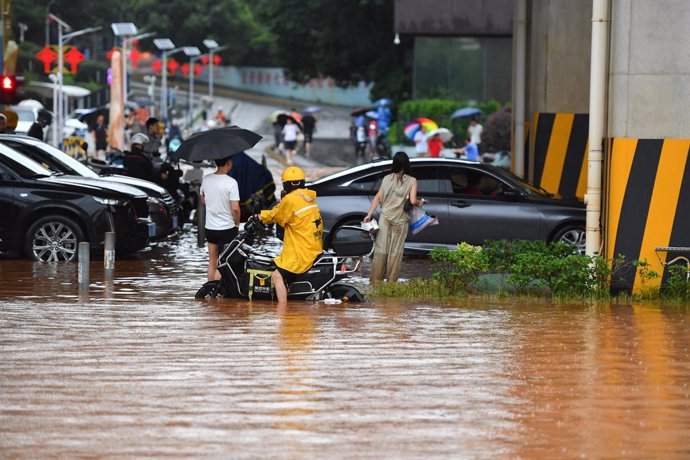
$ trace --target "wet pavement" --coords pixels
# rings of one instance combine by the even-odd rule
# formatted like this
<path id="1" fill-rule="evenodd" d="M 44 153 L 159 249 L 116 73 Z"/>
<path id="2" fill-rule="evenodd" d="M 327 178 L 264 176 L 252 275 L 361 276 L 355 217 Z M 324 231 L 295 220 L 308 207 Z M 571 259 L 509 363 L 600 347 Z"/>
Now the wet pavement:
<path id="1" fill-rule="evenodd" d="M 99 262 L 93 260 L 89 298 L 78 297 L 76 264 L 41 264 L 18 260 L 0 260 L 0 458 L 90 457 L 273 458 L 689 458 L 690 446 L 690 314 L 687 308 L 646 305 L 557 305 L 470 300 L 439 302 L 378 300 L 364 304 L 332 305 L 296 302 L 279 311 L 273 303 L 231 300 L 195 301 L 192 296 L 205 278 L 205 250 L 195 248 L 195 236 L 191 232 L 129 260 L 117 260 L 115 282 L 106 283 Z M 424 259 L 405 260 L 405 277 L 430 271 Z"/>

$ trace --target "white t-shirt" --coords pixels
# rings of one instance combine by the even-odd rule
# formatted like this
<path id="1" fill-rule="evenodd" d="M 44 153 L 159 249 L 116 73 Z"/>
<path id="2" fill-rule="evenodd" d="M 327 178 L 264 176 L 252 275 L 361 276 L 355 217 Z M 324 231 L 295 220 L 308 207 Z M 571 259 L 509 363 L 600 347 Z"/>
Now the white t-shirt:
<path id="1" fill-rule="evenodd" d="M 481 135 L 483 131 L 483 127 L 481 124 L 477 124 L 473 126 L 471 124 L 468 128 L 468 132 L 470 135 L 472 143 L 479 144 L 481 143 Z"/>
<path id="2" fill-rule="evenodd" d="M 296 141 L 298 132 L 299 132 L 299 127 L 295 124 L 286 124 L 283 128 L 284 141 L 288 142 L 292 141 Z"/>
<path id="3" fill-rule="evenodd" d="M 419 155 L 426 155 L 427 151 L 427 143 L 426 136 L 421 129 L 415 134 L 413 139 L 416 145 L 415 146 L 416 153 Z"/>
<path id="4" fill-rule="evenodd" d="M 232 213 L 231 201 L 240 201 L 237 181 L 233 178 L 225 174 L 214 174 L 205 175 L 202 181 L 201 190 L 204 196 L 206 205 L 206 217 L 205 228 L 212 230 L 227 230 L 236 226 Z"/>

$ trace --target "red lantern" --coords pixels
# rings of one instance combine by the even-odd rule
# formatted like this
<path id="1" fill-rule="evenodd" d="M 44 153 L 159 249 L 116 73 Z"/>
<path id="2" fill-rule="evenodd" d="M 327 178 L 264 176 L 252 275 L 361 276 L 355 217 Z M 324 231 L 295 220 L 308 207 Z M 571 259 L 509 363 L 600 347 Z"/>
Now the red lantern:
<path id="1" fill-rule="evenodd" d="M 37 53 L 36 54 L 36 58 L 44 64 L 44 73 L 50 73 L 51 69 L 50 64 L 58 58 L 58 54 L 53 51 L 49 46 L 47 46 Z"/>
<path id="2" fill-rule="evenodd" d="M 222 59 L 219 55 L 214 55 L 213 60 L 214 65 L 219 65 L 221 63 Z"/>
<path id="3" fill-rule="evenodd" d="M 155 74 L 158 75 L 160 74 L 162 66 L 162 63 L 160 59 L 157 59 L 152 62 L 151 66 L 153 69 Z"/>
<path id="4" fill-rule="evenodd" d="M 176 74 L 175 73 L 177 69 L 178 70 L 180 66 L 178 62 L 173 58 L 168 60 L 167 64 L 168 72 L 172 75 Z"/>
<path id="5" fill-rule="evenodd" d="M 201 74 L 203 70 L 203 66 L 197 63 L 195 63 L 194 66 L 194 73 L 197 77 Z"/>
<path id="6" fill-rule="evenodd" d="M 116 51 L 118 51 L 118 49 L 114 47 L 106 53 L 106 56 L 109 62 L 112 58 L 112 54 Z"/>
<path id="7" fill-rule="evenodd" d="M 200 59 L 203 65 L 207 65 L 209 62 L 209 56 L 207 55 L 203 55 Z"/>
<path id="8" fill-rule="evenodd" d="M 129 57 L 132 63 L 132 68 L 136 69 L 138 66 L 138 62 L 141 58 L 141 54 L 138 50 L 137 48 L 132 48 L 129 54 Z"/>
<path id="9" fill-rule="evenodd" d="M 188 63 L 184 63 L 180 68 L 180 70 L 184 76 L 187 76 L 189 73 L 190 67 Z"/>
<path id="10" fill-rule="evenodd" d="M 76 47 L 72 47 L 64 56 L 65 61 L 71 65 L 71 72 L 76 74 L 77 72 L 78 64 L 82 62 L 85 58 L 85 55 L 79 51 Z"/>

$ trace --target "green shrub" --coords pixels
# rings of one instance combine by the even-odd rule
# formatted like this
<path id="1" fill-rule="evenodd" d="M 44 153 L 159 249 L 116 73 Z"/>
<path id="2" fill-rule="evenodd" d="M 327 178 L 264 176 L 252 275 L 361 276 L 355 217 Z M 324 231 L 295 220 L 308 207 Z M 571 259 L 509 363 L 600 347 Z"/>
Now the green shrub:
<path id="1" fill-rule="evenodd" d="M 469 284 L 476 281 L 480 273 L 487 271 L 489 267 L 488 260 L 481 247 L 477 246 L 473 246 L 466 243 L 460 243 L 455 250 L 450 250 L 446 248 L 434 248 L 430 255 L 437 269 L 433 276 L 441 285 L 455 288 L 455 290 L 466 291 Z"/>
<path id="2" fill-rule="evenodd" d="M 690 282 L 688 275 L 690 269 L 684 265 L 671 265 L 667 267 L 668 275 L 667 279 L 660 292 L 661 299 L 673 300 L 677 300 L 685 302 L 690 301 Z"/>
<path id="3" fill-rule="evenodd" d="M 483 273 L 501 274 L 518 294 L 529 295 L 533 294 L 542 295 L 546 287 L 556 299 L 611 299 L 611 286 L 621 280 L 623 275 L 634 269 L 642 281 L 642 299 L 689 302 L 690 298 L 690 285 L 687 266 L 675 265 L 667 268 L 668 275 L 661 290 L 657 287 L 646 287 L 645 283 L 659 277 L 646 260 L 628 262 L 620 254 L 613 262 L 599 256 L 591 257 L 579 254 L 573 245 L 560 242 L 529 241 L 519 240 L 513 241 L 502 240 L 498 241 L 486 241 L 482 247 L 461 243 L 455 249 L 435 248 L 430 254 L 435 270 L 431 279 L 414 279 L 406 283 L 385 283 L 374 287 L 374 294 L 395 297 L 420 297 L 437 298 L 463 296 L 476 287 L 476 282 Z"/>

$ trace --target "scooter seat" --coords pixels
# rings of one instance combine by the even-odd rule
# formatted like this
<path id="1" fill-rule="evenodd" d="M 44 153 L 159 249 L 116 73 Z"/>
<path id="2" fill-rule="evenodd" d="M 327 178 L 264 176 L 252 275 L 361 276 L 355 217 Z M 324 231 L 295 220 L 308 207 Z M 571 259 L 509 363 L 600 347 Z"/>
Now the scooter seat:
<path id="1" fill-rule="evenodd" d="M 272 271 L 276 269 L 275 263 L 270 259 L 266 260 L 253 258 L 247 260 L 247 268 L 252 269 L 268 271 Z"/>

